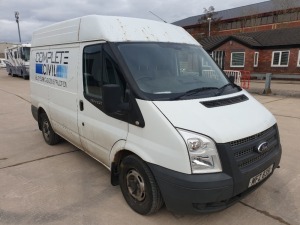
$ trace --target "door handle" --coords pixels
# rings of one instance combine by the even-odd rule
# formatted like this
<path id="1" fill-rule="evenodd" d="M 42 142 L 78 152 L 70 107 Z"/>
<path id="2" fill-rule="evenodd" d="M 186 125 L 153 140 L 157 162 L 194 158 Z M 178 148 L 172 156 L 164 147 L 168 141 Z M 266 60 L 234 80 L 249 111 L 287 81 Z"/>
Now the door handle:
<path id="1" fill-rule="evenodd" d="M 80 99 L 79 104 L 80 111 L 83 111 L 84 109 L 84 105 L 82 99 L 81 101 Z"/>

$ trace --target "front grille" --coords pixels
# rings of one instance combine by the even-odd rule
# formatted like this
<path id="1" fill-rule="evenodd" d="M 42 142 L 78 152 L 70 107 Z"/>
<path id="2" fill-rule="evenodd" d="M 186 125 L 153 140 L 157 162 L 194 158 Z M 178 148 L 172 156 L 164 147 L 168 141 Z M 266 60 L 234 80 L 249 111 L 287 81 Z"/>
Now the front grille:
<path id="1" fill-rule="evenodd" d="M 241 139 L 230 142 L 231 147 L 233 147 L 241 145 L 257 139 L 274 129 L 274 126 L 270 128 L 257 134 Z"/>
<path id="2" fill-rule="evenodd" d="M 238 140 L 230 142 L 230 146 L 231 146 L 233 151 L 233 155 L 237 164 L 238 168 L 243 169 L 254 164 L 259 161 L 264 159 L 266 157 L 276 149 L 278 148 L 279 142 L 277 128 L 276 124 L 270 128 L 264 131 L 254 135 Z M 260 143 L 264 142 L 268 142 L 268 150 L 262 153 L 258 153 L 257 148 Z"/>
<path id="3" fill-rule="evenodd" d="M 268 151 L 266 152 L 261 154 L 255 157 L 242 162 L 243 163 L 238 164 L 239 169 L 240 168 L 243 168 L 252 164 L 265 157 L 270 151 Z"/>
<path id="4" fill-rule="evenodd" d="M 250 147 L 252 148 L 247 149 L 237 152 L 234 154 L 235 158 L 238 158 L 248 154 L 254 152 L 254 147 Z"/>

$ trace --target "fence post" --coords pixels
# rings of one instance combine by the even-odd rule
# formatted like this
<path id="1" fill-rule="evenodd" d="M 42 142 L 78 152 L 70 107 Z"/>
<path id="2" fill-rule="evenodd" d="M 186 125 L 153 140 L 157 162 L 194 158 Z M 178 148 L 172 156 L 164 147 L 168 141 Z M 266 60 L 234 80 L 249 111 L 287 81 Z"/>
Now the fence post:
<path id="1" fill-rule="evenodd" d="M 265 86 L 265 90 L 264 88 L 263 94 L 270 94 L 272 93 L 271 89 L 271 85 L 272 73 L 267 73 L 266 75 Z"/>

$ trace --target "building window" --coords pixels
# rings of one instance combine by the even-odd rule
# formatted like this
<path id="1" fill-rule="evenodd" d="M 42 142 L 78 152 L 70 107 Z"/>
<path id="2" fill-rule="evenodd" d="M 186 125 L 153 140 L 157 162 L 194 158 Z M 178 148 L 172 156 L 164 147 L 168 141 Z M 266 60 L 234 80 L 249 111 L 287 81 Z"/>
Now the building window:
<path id="1" fill-rule="evenodd" d="M 251 27 L 251 19 L 247 19 L 245 22 L 245 27 Z"/>
<path id="2" fill-rule="evenodd" d="M 232 22 L 232 29 L 236 29 L 237 27 L 237 22 Z"/>
<path id="3" fill-rule="evenodd" d="M 297 66 L 300 67 L 300 51 L 299 49 L 298 57 Z"/>
<path id="4" fill-rule="evenodd" d="M 254 67 L 258 67 L 258 66 L 259 52 L 255 52 L 254 55 Z"/>
<path id="5" fill-rule="evenodd" d="M 271 66 L 274 67 L 288 67 L 289 59 L 289 53 L 291 52 L 287 51 L 273 51 L 272 56 L 272 62 Z"/>
<path id="6" fill-rule="evenodd" d="M 232 52 L 231 55 L 231 65 L 229 66 L 234 67 L 244 67 L 245 59 L 245 52 Z"/>

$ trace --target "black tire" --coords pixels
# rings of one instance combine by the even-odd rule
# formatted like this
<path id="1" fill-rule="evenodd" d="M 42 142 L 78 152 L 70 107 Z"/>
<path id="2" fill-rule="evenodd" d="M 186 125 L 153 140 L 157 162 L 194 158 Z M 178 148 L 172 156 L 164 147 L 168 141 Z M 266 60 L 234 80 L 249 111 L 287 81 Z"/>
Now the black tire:
<path id="1" fill-rule="evenodd" d="M 46 143 L 50 145 L 54 145 L 60 142 L 60 136 L 56 134 L 53 130 L 49 120 L 46 114 L 44 113 L 43 112 L 40 116 L 40 120 L 41 128 L 44 139 Z"/>
<path id="2" fill-rule="evenodd" d="M 23 74 L 23 70 L 21 70 L 21 77 L 25 80 L 26 80 L 26 76 Z"/>
<path id="3" fill-rule="evenodd" d="M 149 168 L 142 159 L 134 155 L 129 155 L 122 160 L 120 167 L 119 183 L 124 197 L 126 201 L 131 208 L 138 213 L 142 215 L 149 215 L 154 213 L 158 211 L 162 206 L 164 202 L 162 197 L 158 186 L 152 173 Z"/>

